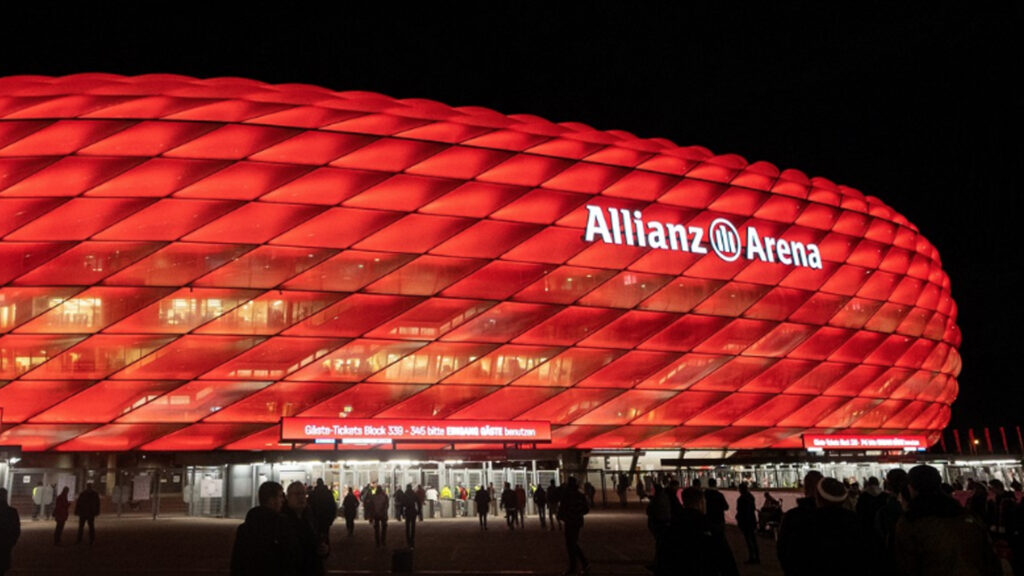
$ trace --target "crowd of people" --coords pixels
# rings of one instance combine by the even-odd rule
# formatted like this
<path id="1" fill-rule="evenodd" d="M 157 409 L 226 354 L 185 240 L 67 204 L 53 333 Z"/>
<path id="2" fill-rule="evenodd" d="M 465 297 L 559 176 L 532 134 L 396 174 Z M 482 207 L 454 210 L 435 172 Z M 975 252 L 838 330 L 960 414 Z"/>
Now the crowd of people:
<path id="1" fill-rule="evenodd" d="M 286 489 L 277 482 L 264 482 L 258 489 L 259 505 L 251 509 L 237 531 L 231 559 L 231 573 L 235 576 L 268 575 L 303 576 L 324 574 L 325 559 L 330 555 L 330 527 L 336 516 L 344 516 L 347 536 L 353 536 L 359 508 L 373 529 L 375 546 L 386 549 L 388 522 L 393 505 L 394 518 L 405 523 L 406 549 L 415 548 L 416 523 L 424 518 L 424 505 L 451 499 L 456 515 L 464 515 L 467 505 L 454 506 L 458 502 L 474 501 L 482 530 L 487 530 L 487 516 L 504 509 L 509 530 L 523 529 L 528 496 L 536 504 L 541 528 L 563 529 L 570 574 L 587 573 L 589 564 L 579 544 L 584 517 L 589 511 L 593 497 L 581 491 L 576 479 L 572 477 L 560 487 L 553 479 L 548 487 L 529 486 L 530 494 L 520 485 L 514 486 L 506 482 L 500 494 L 496 494 L 494 486 L 475 486 L 471 492 L 458 484 L 454 490 L 446 486 L 439 490 L 408 484 L 389 495 L 384 486 L 373 480 L 361 489 L 348 486 L 339 506 L 337 489 L 328 489 L 320 478 L 311 490 L 300 482 L 292 482 Z"/>
<path id="2" fill-rule="evenodd" d="M 744 538 L 748 565 L 760 563 L 759 536 L 778 536 L 774 543 L 785 576 L 822 575 L 909 575 L 1001 576 L 1004 558 L 1017 574 L 1024 574 L 1024 504 L 1020 485 L 1014 482 L 1009 490 L 998 479 L 989 482 L 967 481 L 966 485 L 944 483 L 937 468 L 920 464 L 907 471 L 896 467 L 888 472 L 883 483 L 876 478 L 867 479 L 863 491 L 856 482 L 824 477 L 819 471 L 810 471 L 803 480 L 804 497 L 798 499 L 794 508 L 782 514 L 781 501 L 766 493 L 760 511 L 747 483 L 738 484 L 735 521 Z M 655 574 L 738 575 L 737 562 L 723 531 L 729 504 L 711 478 L 703 490 L 698 480 L 684 489 L 671 477 L 652 484 L 647 508 L 649 527 L 655 541 L 655 561 L 651 567 Z"/>

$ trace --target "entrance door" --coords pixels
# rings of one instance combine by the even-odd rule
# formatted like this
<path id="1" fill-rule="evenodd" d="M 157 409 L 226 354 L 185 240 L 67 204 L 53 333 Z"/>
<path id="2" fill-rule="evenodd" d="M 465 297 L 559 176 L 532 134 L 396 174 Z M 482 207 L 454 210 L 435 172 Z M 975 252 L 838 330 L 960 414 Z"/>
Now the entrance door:
<path id="1" fill-rule="evenodd" d="M 223 517 L 225 513 L 225 480 L 223 467 L 193 467 L 188 469 L 187 483 L 183 491 L 183 497 L 188 507 L 189 515 L 193 516 L 214 517 Z"/>

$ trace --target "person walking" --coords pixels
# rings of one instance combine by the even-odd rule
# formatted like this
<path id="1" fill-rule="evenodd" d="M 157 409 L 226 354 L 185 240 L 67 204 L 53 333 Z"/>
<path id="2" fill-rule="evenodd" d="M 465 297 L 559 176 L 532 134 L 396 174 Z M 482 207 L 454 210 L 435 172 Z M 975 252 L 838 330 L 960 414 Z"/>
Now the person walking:
<path id="1" fill-rule="evenodd" d="M 373 525 L 375 542 L 375 546 L 379 548 L 386 547 L 389 499 L 383 488 L 373 481 L 367 491 L 364 497 L 364 507 L 366 511 L 369 522 Z"/>
<path id="2" fill-rule="evenodd" d="M 505 486 L 501 495 L 501 507 L 505 510 L 507 526 L 510 530 L 514 530 L 517 516 L 517 498 L 509 482 L 505 482 Z"/>
<path id="3" fill-rule="evenodd" d="M 351 538 L 354 534 L 355 520 L 359 505 L 359 500 L 355 495 L 352 487 L 348 487 L 348 491 L 343 500 L 342 505 L 342 510 L 346 525 L 347 536 Z"/>
<path id="4" fill-rule="evenodd" d="M 725 527 L 725 512 L 729 510 L 729 506 L 724 496 L 717 489 L 717 480 L 711 477 L 708 481 L 708 488 L 704 491 L 705 509 L 706 516 L 711 529 L 720 533 L 724 533 Z"/>
<path id="5" fill-rule="evenodd" d="M 748 553 L 747 564 L 760 564 L 759 550 L 756 533 L 757 529 L 756 506 L 755 499 L 746 482 L 741 482 L 738 488 L 740 495 L 737 500 L 737 507 L 736 518 L 737 524 L 744 537 Z"/>
<path id="6" fill-rule="evenodd" d="M 525 511 L 527 502 L 527 498 L 525 490 L 520 484 L 516 484 L 515 490 L 516 502 L 518 515 L 517 517 L 520 528 L 525 528 Z"/>
<path id="7" fill-rule="evenodd" d="M 403 519 L 405 495 L 404 490 L 399 485 L 393 496 L 395 506 L 394 507 L 396 521 L 400 521 Z"/>
<path id="8" fill-rule="evenodd" d="M 416 522 L 421 517 L 422 511 L 421 505 L 413 489 L 411 484 L 408 484 L 404 493 L 404 497 L 401 503 L 403 507 L 402 515 L 405 520 L 405 529 L 407 546 L 411 549 L 414 548 L 415 540 Z"/>
<path id="9" fill-rule="evenodd" d="M 323 542 L 329 542 L 330 527 L 334 522 L 337 516 L 337 502 L 330 488 L 326 486 L 322 478 L 318 478 L 308 503 L 314 518 L 316 531 L 318 535 Z"/>
<path id="10" fill-rule="evenodd" d="M 295 576 L 297 572 L 297 563 L 298 553 L 294 538 L 282 513 L 285 501 L 284 491 L 280 483 L 269 481 L 261 484 L 258 489 L 259 505 L 249 510 L 243 523 L 238 527 L 230 561 L 230 576 Z"/>
<path id="11" fill-rule="evenodd" d="M 487 490 L 491 506 L 491 511 L 494 516 L 498 516 L 498 500 L 495 488 L 494 487 L 493 482 L 489 482 Z"/>
<path id="12" fill-rule="evenodd" d="M 419 521 L 422 522 L 424 518 L 423 515 L 423 510 L 426 500 L 426 492 L 422 486 L 423 485 L 417 485 L 415 493 L 419 506 Z"/>
<path id="13" fill-rule="evenodd" d="M 53 513 L 53 517 L 56 522 L 54 537 L 54 545 L 60 545 L 65 524 L 69 516 L 70 507 L 69 498 L 69 488 L 65 486 L 56 499 Z"/>
<path id="14" fill-rule="evenodd" d="M 95 529 L 94 525 L 96 516 L 100 515 L 100 500 L 99 495 L 93 488 L 92 483 L 87 483 L 82 493 L 80 493 L 76 501 L 74 514 L 79 517 L 79 525 L 76 543 L 81 543 L 85 526 L 88 525 L 89 531 L 89 545 L 93 544 L 95 537 Z"/>
<path id="15" fill-rule="evenodd" d="M 474 496 L 479 523 L 481 530 L 487 530 L 487 518 L 491 503 L 491 488 L 486 489 L 481 489 L 477 490 Z"/>
<path id="16" fill-rule="evenodd" d="M 814 516 L 817 505 L 815 497 L 818 485 L 824 476 L 818 470 L 811 470 L 804 476 L 803 485 L 805 496 L 796 500 L 796 507 L 785 512 L 782 519 L 777 540 L 777 555 L 784 574 L 788 575 L 803 574 L 814 574 L 820 567 L 811 563 L 801 552 L 814 544 L 808 544 L 814 537 Z"/>
<path id="17" fill-rule="evenodd" d="M 566 575 L 575 575 L 580 567 L 582 574 L 586 575 L 589 571 L 589 564 L 579 544 L 579 540 L 584 522 L 584 516 L 590 511 L 585 495 L 579 491 L 576 477 L 570 477 L 568 481 L 560 503 L 558 516 L 565 526 L 565 541 L 569 564 Z"/>
<path id="18" fill-rule="evenodd" d="M 584 483 L 584 493 L 588 501 L 589 508 L 594 508 L 595 506 L 594 500 L 596 493 L 596 489 L 593 484 L 586 480 Z"/>
<path id="19" fill-rule="evenodd" d="M 0 488 L 0 576 L 5 575 L 11 564 L 13 549 L 20 537 L 21 531 L 20 517 L 18 511 L 9 505 L 8 500 L 8 492 L 6 488 Z"/>
<path id="20" fill-rule="evenodd" d="M 309 502 L 305 485 L 301 482 L 296 481 L 289 484 L 286 493 L 286 501 L 282 511 L 296 547 L 295 566 L 295 571 L 298 576 L 323 576 L 325 572 L 324 559 L 329 555 L 329 545 L 318 532 L 316 514 Z"/>
<path id="21" fill-rule="evenodd" d="M 558 509 L 560 504 L 562 489 L 555 484 L 555 480 L 551 479 L 549 487 L 547 489 L 547 498 L 549 521 L 550 530 L 554 530 L 556 523 L 559 530 L 562 530 L 562 522 L 558 516 Z"/>
<path id="22" fill-rule="evenodd" d="M 546 517 L 547 493 L 543 487 L 537 487 L 534 492 L 533 496 L 533 500 L 538 512 L 538 513 L 542 530 L 546 528 Z"/>

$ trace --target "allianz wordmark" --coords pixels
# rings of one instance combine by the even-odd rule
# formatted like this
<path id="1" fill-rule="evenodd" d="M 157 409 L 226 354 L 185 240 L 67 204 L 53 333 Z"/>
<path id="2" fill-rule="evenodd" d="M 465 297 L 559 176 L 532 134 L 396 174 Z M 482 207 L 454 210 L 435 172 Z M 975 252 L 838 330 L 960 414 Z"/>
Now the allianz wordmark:
<path id="1" fill-rule="evenodd" d="M 716 218 L 706 230 L 701 227 L 643 219 L 640 211 L 587 205 L 588 216 L 584 241 L 593 242 L 599 237 L 604 243 L 704 254 L 708 254 L 708 245 L 723 261 L 732 262 L 745 255 L 745 259 L 822 270 L 822 260 L 818 245 L 760 235 L 754 226 L 747 226 L 745 230 L 745 250 L 739 231 L 727 218 Z"/>

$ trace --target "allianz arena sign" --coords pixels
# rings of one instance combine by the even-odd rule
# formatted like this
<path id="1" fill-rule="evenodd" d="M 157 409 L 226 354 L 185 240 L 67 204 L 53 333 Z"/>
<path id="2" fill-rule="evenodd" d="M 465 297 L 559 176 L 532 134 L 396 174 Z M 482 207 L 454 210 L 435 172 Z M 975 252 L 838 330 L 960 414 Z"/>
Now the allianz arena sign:
<path id="1" fill-rule="evenodd" d="M 911 222 L 877 198 L 819 177 L 693 146 L 480 108 L 299 85 L 274 86 L 244 79 L 84 74 L 58 78 L 21 76 L 0 79 L 0 441 L 30 451 L 149 451 L 280 450 L 359 447 L 349 430 L 385 430 L 389 448 L 449 446 L 417 430 L 514 430 L 537 425 L 538 449 L 802 448 L 806 437 L 922 438 L 932 444 L 949 420 L 960 368 L 957 310 L 937 251 Z M 462 436 L 454 449 L 490 449 L 517 442 L 481 432 Z M 306 423 L 283 435 L 283 422 Z"/>
<path id="2" fill-rule="evenodd" d="M 709 250 L 702 240 L 706 237 L 715 254 L 724 261 L 733 262 L 745 253 L 747 260 L 757 259 L 763 262 L 778 262 L 782 264 L 822 269 L 820 250 L 816 244 L 805 245 L 800 242 L 789 242 L 782 238 L 761 237 L 754 226 L 748 226 L 745 231 L 746 243 L 745 251 L 736 227 L 727 218 L 716 218 L 707 231 L 700 227 L 654 221 L 644 221 L 639 211 L 630 211 L 613 208 L 607 209 L 607 220 L 601 207 L 587 205 L 588 217 L 584 240 L 591 243 L 599 237 L 604 243 L 706 254 Z"/>

